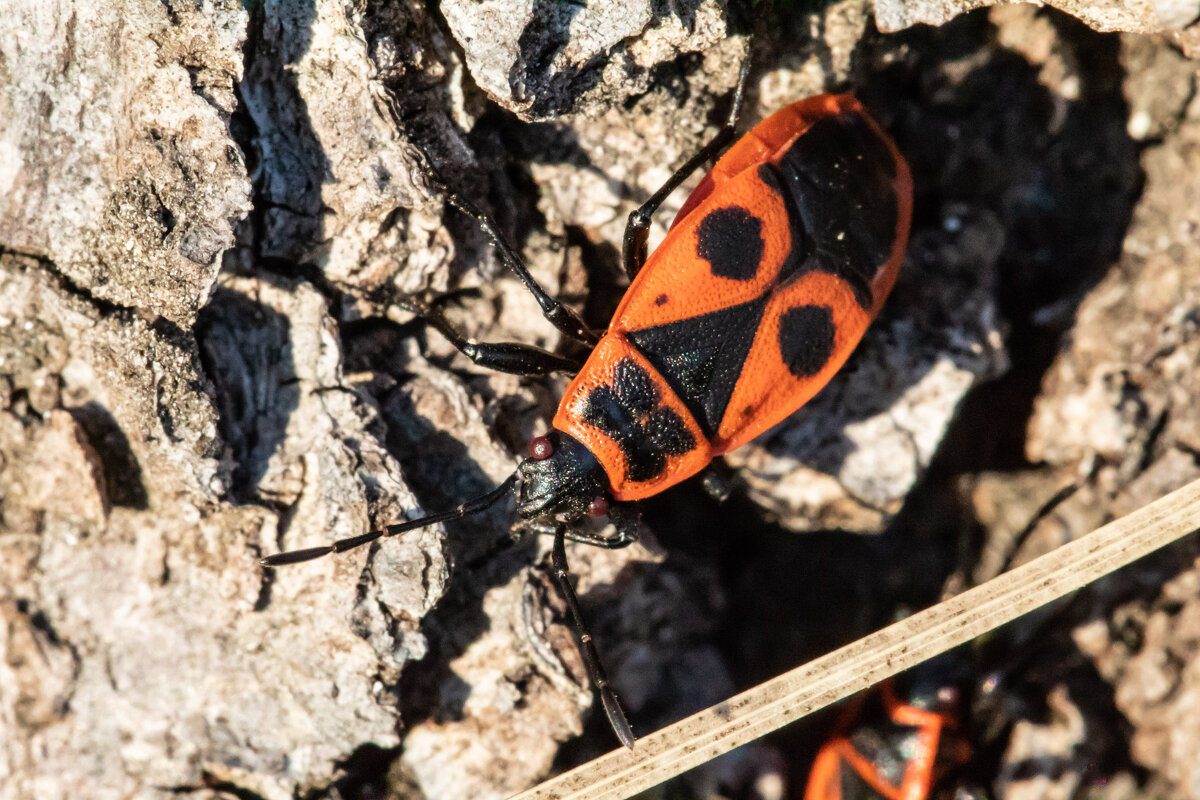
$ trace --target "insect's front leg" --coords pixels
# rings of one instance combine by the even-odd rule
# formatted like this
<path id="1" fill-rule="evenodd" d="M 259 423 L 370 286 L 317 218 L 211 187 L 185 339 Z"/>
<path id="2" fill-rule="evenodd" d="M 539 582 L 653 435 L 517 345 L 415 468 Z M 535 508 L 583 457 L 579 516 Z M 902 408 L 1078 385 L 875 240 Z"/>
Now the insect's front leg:
<path id="1" fill-rule="evenodd" d="M 620 549 L 635 543 L 639 538 L 641 515 L 636 503 L 611 502 L 608 507 L 608 515 L 617 530 L 614 534 L 607 536 L 592 533 L 567 526 L 564 536 L 568 540 L 606 549 Z M 521 529 L 543 535 L 557 535 L 562 523 L 554 521 L 544 521 L 534 520 L 522 523 Z"/>
<path id="2" fill-rule="evenodd" d="M 606 714 L 617 737 L 624 746 L 632 749 L 635 739 L 632 730 L 612 688 L 600 660 L 596 647 L 583 619 L 577 596 L 571 582 L 565 551 L 566 523 L 558 523 L 552 554 L 552 572 L 554 580 L 570 614 L 572 627 L 575 633 L 589 678 L 598 691 Z"/>
<path id="3" fill-rule="evenodd" d="M 557 354 L 531 345 L 510 342 L 482 343 L 470 340 L 457 331 L 445 316 L 440 307 L 411 300 L 397 301 L 398 306 L 413 313 L 444 336 L 461 352 L 479 366 L 497 371 L 532 377 L 543 376 L 551 372 L 577 372 L 583 364 L 581 360 Z"/>

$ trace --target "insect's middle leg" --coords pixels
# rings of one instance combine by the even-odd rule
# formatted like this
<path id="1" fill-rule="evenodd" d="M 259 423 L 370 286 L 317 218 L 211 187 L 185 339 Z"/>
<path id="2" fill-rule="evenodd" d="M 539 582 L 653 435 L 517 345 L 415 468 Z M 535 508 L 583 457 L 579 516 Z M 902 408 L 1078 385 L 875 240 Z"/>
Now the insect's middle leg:
<path id="1" fill-rule="evenodd" d="M 644 203 L 629 215 L 623 242 L 623 265 L 631 281 L 640 270 L 647 258 L 647 241 L 652 216 L 666 198 L 681 185 L 688 176 L 703 164 L 718 154 L 734 137 L 736 123 L 741 109 L 749 66 L 748 55 L 742 64 L 730 111 L 723 127 L 707 144 L 672 174 L 662 186 Z"/>
<path id="2" fill-rule="evenodd" d="M 395 302 L 397 306 L 416 315 L 427 324 L 434 328 L 477 365 L 492 370 L 525 376 L 542 376 L 555 371 L 576 372 L 582 367 L 583 361 L 561 355 L 530 345 L 510 342 L 488 343 L 476 342 L 463 336 L 447 319 L 439 306 L 406 299 Z"/>

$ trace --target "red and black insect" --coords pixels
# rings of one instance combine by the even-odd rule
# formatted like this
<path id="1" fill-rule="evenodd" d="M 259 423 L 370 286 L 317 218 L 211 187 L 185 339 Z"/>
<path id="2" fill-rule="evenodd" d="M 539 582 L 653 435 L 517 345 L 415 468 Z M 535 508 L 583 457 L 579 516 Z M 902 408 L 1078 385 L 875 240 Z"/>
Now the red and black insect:
<path id="1" fill-rule="evenodd" d="M 553 566 L 557 584 L 567 604 L 591 678 L 621 742 L 630 746 L 634 739 L 585 628 L 567 570 L 564 538 L 615 549 L 636 540 L 638 519 L 635 503 L 704 470 L 716 456 L 738 447 L 784 419 L 810 399 L 846 361 L 891 290 L 904 255 L 911 216 L 911 179 L 907 166 L 892 142 L 853 97 L 822 95 L 783 108 L 748 132 L 717 161 L 679 212 L 662 244 L 646 258 L 649 218 L 669 194 L 732 139 L 745 81 L 744 68 L 729 117 L 721 132 L 682 167 L 628 220 L 623 259 L 631 283 L 603 336 L 594 333 L 575 313 L 545 293 L 487 216 L 458 195 L 447 194 L 447 202 L 478 220 L 505 262 L 536 297 L 547 319 L 565 334 L 592 347 L 585 363 L 521 343 L 472 343 L 454 329 L 435 306 L 413 306 L 468 357 L 481 366 L 526 375 L 576 370 L 547 435 L 536 439 L 515 473 L 496 489 L 452 511 L 400 523 L 317 548 L 284 553 L 263 559 L 268 567 L 296 563 L 483 510 L 516 489 L 518 514 L 534 528 L 554 535 Z M 617 533 L 607 538 L 573 528 L 586 515 L 611 517 Z"/>
<path id="2" fill-rule="evenodd" d="M 900 698 L 893 679 L 851 699 L 835 733 L 821 746 L 809 772 L 809 781 L 804 790 L 804 800 L 927 800 L 935 782 L 970 758 L 971 750 L 959 729 L 959 690 L 949 682 L 918 682 Z M 927 667 L 922 678 L 932 678 Z"/>
<path id="3" fill-rule="evenodd" d="M 890 681 L 855 698 L 844 716 L 839 730 L 819 750 L 810 771 L 804 798 L 813 800 L 927 800 L 935 779 L 944 769 L 963 764 L 968 758 L 967 742 L 956 735 L 957 721 L 955 710 L 958 693 L 949 686 L 939 687 L 937 692 L 916 692 L 905 702 L 897 696 L 894 682 Z M 866 709 L 868 703 L 882 708 Z"/>

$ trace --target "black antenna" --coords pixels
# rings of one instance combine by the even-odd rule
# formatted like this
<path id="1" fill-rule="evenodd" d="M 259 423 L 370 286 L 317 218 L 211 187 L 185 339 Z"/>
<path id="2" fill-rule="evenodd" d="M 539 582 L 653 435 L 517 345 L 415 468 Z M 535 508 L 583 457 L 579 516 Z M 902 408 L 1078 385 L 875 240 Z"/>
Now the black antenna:
<path id="1" fill-rule="evenodd" d="M 259 559 L 261 565 L 269 567 L 275 567 L 304 562 L 335 553 L 347 551 L 381 538 L 394 536 L 431 525 L 457 519 L 483 511 L 496 503 L 512 489 L 517 479 L 517 472 L 491 491 L 464 503 L 454 510 L 389 525 L 383 528 L 352 537 L 337 540 L 326 546 L 284 552 Z"/>

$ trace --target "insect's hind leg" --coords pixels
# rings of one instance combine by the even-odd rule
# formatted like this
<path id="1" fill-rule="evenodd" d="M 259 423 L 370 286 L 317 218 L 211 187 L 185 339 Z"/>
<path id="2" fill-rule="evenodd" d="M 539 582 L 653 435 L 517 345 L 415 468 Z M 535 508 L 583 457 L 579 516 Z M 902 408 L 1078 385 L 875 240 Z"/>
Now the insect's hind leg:
<path id="1" fill-rule="evenodd" d="M 440 306 L 408 300 L 400 300 L 395 305 L 413 313 L 444 336 L 461 352 L 479 366 L 497 371 L 526 376 L 543 376 L 554 371 L 576 372 L 581 368 L 583 361 L 554 353 L 531 345 L 510 342 L 490 343 L 475 342 L 461 335 L 446 318 Z"/>
<path id="2" fill-rule="evenodd" d="M 548 294 L 542 286 L 534 279 L 520 254 L 501 235 L 493 219 L 468 199 L 451 191 L 445 191 L 444 195 L 447 203 L 475 220 L 494 245 L 504 263 L 518 278 L 538 302 L 544 317 L 558 330 L 565 335 L 589 345 L 595 345 L 599 340 L 599 335 L 589 327 L 577 313 Z"/>
<path id="3" fill-rule="evenodd" d="M 719 132 L 702 148 L 669 177 L 665 183 L 644 203 L 629 215 L 623 241 L 623 265 L 631 281 L 640 270 L 647 258 L 647 241 L 652 216 L 666 198 L 681 185 L 686 178 L 703 164 L 718 154 L 734 137 L 736 123 L 741 109 L 750 62 L 748 54 L 742 63 L 730 110 L 725 123 Z"/>

